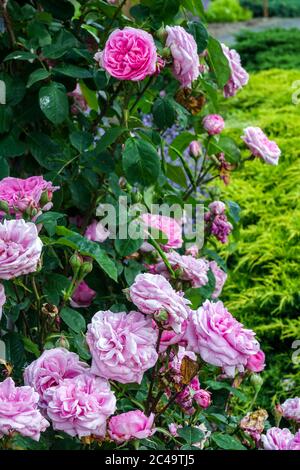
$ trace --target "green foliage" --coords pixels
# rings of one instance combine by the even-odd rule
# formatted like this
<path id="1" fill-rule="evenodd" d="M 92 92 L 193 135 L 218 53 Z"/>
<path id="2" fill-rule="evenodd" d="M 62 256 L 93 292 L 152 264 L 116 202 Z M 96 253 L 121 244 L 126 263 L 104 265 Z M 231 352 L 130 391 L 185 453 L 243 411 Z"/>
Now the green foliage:
<path id="1" fill-rule="evenodd" d="M 296 69 L 300 68 L 300 30 L 295 28 L 287 30 L 276 28 L 260 32 L 242 31 L 236 38 L 235 49 L 240 53 L 243 65 L 248 71 L 256 71 L 274 68 L 289 69 Z"/>
<path id="2" fill-rule="evenodd" d="M 298 17 L 300 14 L 300 5 L 298 0 L 268 0 L 269 8 L 269 16 L 288 17 Z M 253 12 L 254 16 L 263 16 L 263 0 L 240 0 L 241 5 L 249 9 Z"/>
<path id="3" fill-rule="evenodd" d="M 251 19 L 252 15 L 251 11 L 246 9 L 241 6 L 239 0 L 214 0 L 210 3 L 206 13 L 206 17 L 209 22 L 228 22 L 245 21 Z"/>
<path id="4" fill-rule="evenodd" d="M 300 119 L 298 107 L 292 103 L 293 83 L 300 77 L 297 71 L 284 71 L 276 69 L 252 75 L 248 86 L 234 99 L 230 102 L 226 122 L 229 135 L 237 139 L 247 125 L 259 125 L 270 137 L 275 139 L 282 150 L 282 156 L 278 167 L 271 167 L 258 160 L 245 164 L 238 174 L 233 175 L 230 185 L 226 187 L 226 195 L 236 201 L 241 208 L 241 221 L 238 243 L 226 250 L 229 269 L 229 277 L 224 289 L 224 299 L 230 310 L 244 323 L 253 327 L 264 344 L 272 368 L 268 374 L 268 391 L 271 395 L 279 388 L 283 394 L 284 386 L 282 379 L 294 370 L 291 358 L 293 352 L 291 345 L 293 341 L 300 338 L 299 312 L 300 308 L 299 283 L 300 271 L 300 205 L 299 196 L 300 178 L 299 147 Z M 300 386 L 300 374 L 295 378 Z M 271 373 L 277 369 L 281 370 L 279 374 Z M 248 154 L 243 150 L 243 156 Z"/>

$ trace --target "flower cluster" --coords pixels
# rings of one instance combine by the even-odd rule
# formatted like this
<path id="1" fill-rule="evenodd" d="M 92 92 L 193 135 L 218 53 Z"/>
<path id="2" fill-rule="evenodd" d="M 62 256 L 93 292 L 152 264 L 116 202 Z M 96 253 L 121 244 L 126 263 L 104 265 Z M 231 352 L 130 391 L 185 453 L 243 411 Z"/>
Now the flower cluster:
<path id="1" fill-rule="evenodd" d="M 219 201 L 215 201 L 208 206 L 209 211 L 205 213 L 204 217 L 206 224 L 206 230 L 217 238 L 220 242 L 224 244 L 228 242 L 228 238 L 233 228 L 232 224 L 229 222 L 225 213 L 226 208 L 225 204 Z"/>

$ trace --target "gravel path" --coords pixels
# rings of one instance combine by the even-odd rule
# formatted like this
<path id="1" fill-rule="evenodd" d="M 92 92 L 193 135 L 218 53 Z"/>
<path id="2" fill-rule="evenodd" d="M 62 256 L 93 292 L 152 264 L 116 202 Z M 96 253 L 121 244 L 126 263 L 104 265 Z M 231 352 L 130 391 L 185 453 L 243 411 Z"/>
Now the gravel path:
<path id="1" fill-rule="evenodd" d="M 284 29 L 296 28 L 300 29 L 300 18 L 287 18 L 273 17 L 271 18 L 256 18 L 249 21 L 244 22 L 228 23 L 213 23 L 209 24 L 208 29 L 211 34 L 219 40 L 229 45 L 233 45 L 235 41 L 234 36 L 242 30 L 259 31 L 266 30 L 272 28 L 286 28 Z"/>

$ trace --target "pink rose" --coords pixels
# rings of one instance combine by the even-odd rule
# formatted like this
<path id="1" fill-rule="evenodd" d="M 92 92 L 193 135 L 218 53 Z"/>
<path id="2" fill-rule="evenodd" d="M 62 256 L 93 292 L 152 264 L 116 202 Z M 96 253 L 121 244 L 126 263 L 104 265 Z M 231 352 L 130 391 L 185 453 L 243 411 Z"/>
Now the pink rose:
<path id="1" fill-rule="evenodd" d="M 187 32 L 182 26 L 172 26 L 174 27 L 167 26 L 166 29 L 167 34 L 166 47 L 170 48 L 173 59 L 173 73 L 175 78 L 180 82 L 182 87 L 191 87 L 193 81 L 197 79 L 200 74 L 200 64 L 197 49 L 197 45 L 193 36 Z"/>
<path id="2" fill-rule="evenodd" d="M 205 259 L 201 258 L 195 258 L 190 255 L 181 255 L 173 250 L 172 252 L 165 254 L 170 264 L 174 271 L 180 271 L 179 278 L 185 281 L 189 281 L 193 287 L 202 287 L 208 283 L 208 278 L 207 274 L 209 269 L 209 263 Z M 150 265 L 150 269 L 153 274 L 160 274 L 169 279 L 169 272 L 166 267 L 164 261 L 160 261 L 160 262 L 154 265 Z"/>
<path id="3" fill-rule="evenodd" d="M 89 109 L 88 104 L 84 96 L 83 95 L 79 84 L 77 82 L 76 88 L 71 92 L 67 93 L 67 95 L 73 98 L 73 105 L 71 106 L 71 110 L 72 114 L 76 115 L 77 114 L 81 111 L 82 112 L 88 111 Z"/>
<path id="4" fill-rule="evenodd" d="M 6 301 L 6 297 L 4 287 L 1 283 L 0 285 L 0 319 L 1 321 L 2 314 L 2 310 L 4 305 Z"/>
<path id="5" fill-rule="evenodd" d="M 95 291 L 89 287 L 85 281 L 81 281 L 75 290 L 70 301 L 70 305 L 75 308 L 89 307 L 94 299 L 96 295 Z"/>
<path id="6" fill-rule="evenodd" d="M 26 223 L 22 218 L 18 220 L 4 220 L 4 222 L 0 224 L 0 279 L 8 280 L 22 275 L 31 273 L 36 271 L 43 245 L 38 235 L 36 226 L 30 222 Z"/>
<path id="7" fill-rule="evenodd" d="M 300 400 L 299 396 L 294 398 L 290 398 L 285 401 L 281 406 L 283 413 L 283 415 L 286 419 L 294 421 L 297 423 L 300 423 Z"/>
<path id="8" fill-rule="evenodd" d="M 172 423 L 168 425 L 169 430 L 170 434 L 174 437 L 178 437 L 178 434 L 177 430 L 182 428 L 182 425 L 177 425 L 176 423 Z"/>
<path id="9" fill-rule="evenodd" d="M 265 355 L 263 351 L 261 350 L 259 350 L 256 354 L 249 357 L 246 366 L 246 368 L 251 371 L 257 373 L 261 372 L 265 367 Z"/>
<path id="10" fill-rule="evenodd" d="M 88 365 L 80 361 L 78 355 L 63 348 L 53 348 L 55 349 L 45 350 L 40 357 L 25 368 L 24 375 L 24 381 L 25 385 L 30 385 L 39 395 L 40 399 L 39 406 L 45 408 L 47 405 L 46 393 L 48 389 L 57 386 L 64 378 L 72 378 L 84 372 L 88 369 Z"/>
<path id="11" fill-rule="evenodd" d="M 127 27 L 122 30 L 117 29 L 111 33 L 105 45 L 103 52 L 96 54 L 95 59 L 112 76 L 119 80 L 124 80 L 139 81 L 145 79 L 146 77 L 154 74 L 156 70 L 157 54 L 156 47 L 152 36 L 144 30 Z"/>
<path id="12" fill-rule="evenodd" d="M 249 79 L 249 75 L 243 67 L 242 68 L 240 55 L 238 54 L 236 50 L 232 49 L 230 50 L 226 45 L 222 44 L 223 52 L 228 61 L 229 66 L 231 71 L 231 75 L 229 80 L 224 88 L 224 96 L 227 98 L 237 95 L 235 94 L 248 83 Z"/>
<path id="13" fill-rule="evenodd" d="M 201 154 L 201 146 L 199 142 L 195 140 L 191 142 L 188 148 L 189 152 L 190 155 L 196 158 Z"/>
<path id="14" fill-rule="evenodd" d="M 262 443 L 265 450 L 290 450 L 290 446 L 292 442 L 293 438 L 293 434 L 286 428 L 282 429 L 275 427 L 271 427 L 267 432 L 267 433 L 261 436 Z"/>
<path id="15" fill-rule="evenodd" d="M 96 242 L 102 243 L 103 242 L 109 237 L 110 233 L 102 224 L 101 222 L 97 222 L 95 219 L 87 228 L 85 232 L 85 237 L 89 240 Z"/>
<path id="16" fill-rule="evenodd" d="M 262 130 L 258 127 L 247 127 L 244 131 L 244 135 L 241 137 L 254 156 L 262 158 L 266 163 L 273 165 L 277 165 L 281 154 L 281 151 L 276 143 L 276 142 L 269 140 Z"/>
<path id="17" fill-rule="evenodd" d="M 188 305 L 190 302 L 175 291 L 167 280 L 163 276 L 146 273 L 147 274 L 139 274 L 132 285 L 129 289 L 130 300 L 137 306 L 140 311 L 146 314 L 158 314 L 162 312 L 166 312 L 168 316 L 167 325 L 171 327 L 177 333 L 181 333 L 183 328 L 183 322 L 188 319 L 189 310 Z"/>
<path id="18" fill-rule="evenodd" d="M 295 435 L 290 444 L 289 450 L 299 451 L 300 449 L 300 429 Z"/>
<path id="19" fill-rule="evenodd" d="M 13 432 L 16 432 L 24 436 L 29 437 L 36 441 L 39 441 L 41 432 L 44 432 L 49 425 L 48 421 L 42 416 L 38 408 L 39 395 L 29 386 L 16 387 L 14 381 L 9 377 L 0 383 L 0 439 L 4 435 L 9 435 Z"/>
<path id="20" fill-rule="evenodd" d="M 153 326 L 150 318 L 145 318 L 140 312 L 131 312 L 127 314 L 125 312 L 115 313 L 108 311 L 99 311 L 94 316 L 91 323 L 88 325 L 87 340 L 92 356 L 92 363 L 91 372 L 102 377 L 124 383 L 130 383 L 134 382 L 141 383 L 144 372 L 155 365 L 158 357 L 156 350 L 157 333 Z"/>
<path id="21" fill-rule="evenodd" d="M 6 177 L 0 181 L 0 200 L 7 202 L 11 214 L 22 213 L 30 209 L 41 210 L 39 209 L 47 210 L 51 209 L 53 203 L 51 203 L 53 192 L 59 189 L 59 186 L 53 186 L 51 182 L 44 180 L 42 176 L 33 176 L 26 179 L 23 179 L 11 177 Z"/>
<path id="22" fill-rule="evenodd" d="M 200 354 L 204 361 L 216 366 L 222 367 L 225 373 L 229 376 L 234 376 L 236 367 L 242 373 L 250 356 L 255 355 L 259 350 L 259 343 L 255 339 L 255 333 L 251 330 L 246 329 L 230 314 L 221 301 L 213 303 L 207 300 L 198 310 L 191 313 L 190 320 L 187 327 L 186 338 L 188 342 L 188 348 L 193 351 Z"/>
<path id="23" fill-rule="evenodd" d="M 186 255 L 190 255 L 196 258 L 199 253 L 199 247 L 195 244 L 190 246 L 186 249 L 185 254 Z"/>
<path id="24" fill-rule="evenodd" d="M 182 234 L 182 228 L 180 224 L 174 219 L 167 216 L 156 214 L 145 213 L 141 215 L 141 218 L 146 230 L 148 230 L 151 236 L 151 228 L 160 231 L 167 237 L 168 241 L 165 245 L 161 246 L 166 250 L 168 250 L 172 248 L 176 249 L 181 247 L 183 243 Z"/>
<path id="25" fill-rule="evenodd" d="M 219 297 L 222 291 L 222 290 L 227 278 L 227 274 L 221 269 L 215 261 L 211 261 L 210 263 L 209 261 L 209 266 L 215 278 L 215 289 L 212 295 L 213 300 L 214 299 Z"/>
<path id="26" fill-rule="evenodd" d="M 215 135 L 219 134 L 224 130 L 225 124 L 224 120 L 223 120 L 222 116 L 216 114 L 213 114 L 205 116 L 202 122 L 204 129 L 206 130 L 209 135 Z"/>
<path id="27" fill-rule="evenodd" d="M 225 213 L 226 207 L 224 203 L 220 201 L 215 201 L 208 205 L 209 211 L 204 214 L 204 219 L 206 223 L 206 227 L 205 228 L 208 233 L 215 236 L 220 242 L 224 244 L 228 242 L 228 237 L 233 229 L 233 225 L 229 222 Z"/>
<path id="28" fill-rule="evenodd" d="M 187 321 L 184 321 L 182 325 L 182 329 L 181 333 L 177 334 L 173 331 L 175 330 L 170 330 L 164 329 L 161 336 L 159 352 L 165 352 L 169 346 L 171 346 L 175 344 L 177 344 L 181 346 L 186 346 L 186 341 L 184 340 L 184 336 L 186 331 L 187 325 Z"/>
<path id="29" fill-rule="evenodd" d="M 47 396 L 48 403 L 47 414 L 52 422 L 53 429 L 63 431 L 71 436 L 78 436 L 79 438 L 92 435 L 99 437 L 105 437 L 106 431 L 106 424 L 108 417 L 114 413 L 116 409 L 116 399 L 113 392 L 111 391 L 109 383 L 104 379 L 93 375 L 89 373 L 85 373 L 69 379 L 64 379 L 58 386 L 48 389 Z"/>
<path id="30" fill-rule="evenodd" d="M 201 389 L 197 391 L 196 392 L 193 398 L 200 407 L 204 409 L 208 408 L 211 404 L 211 394 L 209 391 L 202 389 Z"/>
<path id="31" fill-rule="evenodd" d="M 126 442 L 132 439 L 145 439 L 151 436 L 156 432 L 155 428 L 153 428 L 154 418 L 155 417 L 152 412 L 148 418 L 141 410 L 134 410 L 114 416 L 110 419 L 108 427 L 108 431 L 111 438 L 118 443 Z"/>

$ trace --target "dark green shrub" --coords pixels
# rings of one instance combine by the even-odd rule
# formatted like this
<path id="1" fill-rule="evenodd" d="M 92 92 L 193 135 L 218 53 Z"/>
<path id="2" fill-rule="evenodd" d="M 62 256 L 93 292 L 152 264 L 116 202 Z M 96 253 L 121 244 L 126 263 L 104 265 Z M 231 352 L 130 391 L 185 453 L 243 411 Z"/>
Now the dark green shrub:
<path id="1" fill-rule="evenodd" d="M 291 17 L 295 17 L 300 16 L 300 5 L 299 0 L 269 0 L 269 15 L 272 16 Z M 240 2 L 242 6 L 248 8 L 253 12 L 254 16 L 263 16 L 263 0 L 241 0 Z"/>
<path id="2" fill-rule="evenodd" d="M 237 36 L 235 48 L 240 53 L 243 64 L 249 71 L 258 70 L 267 70 L 275 67 L 285 69 L 300 68 L 300 29 L 293 28 L 288 30 L 284 29 L 272 29 L 261 32 L 255 32 L 243 31 Z"/>

